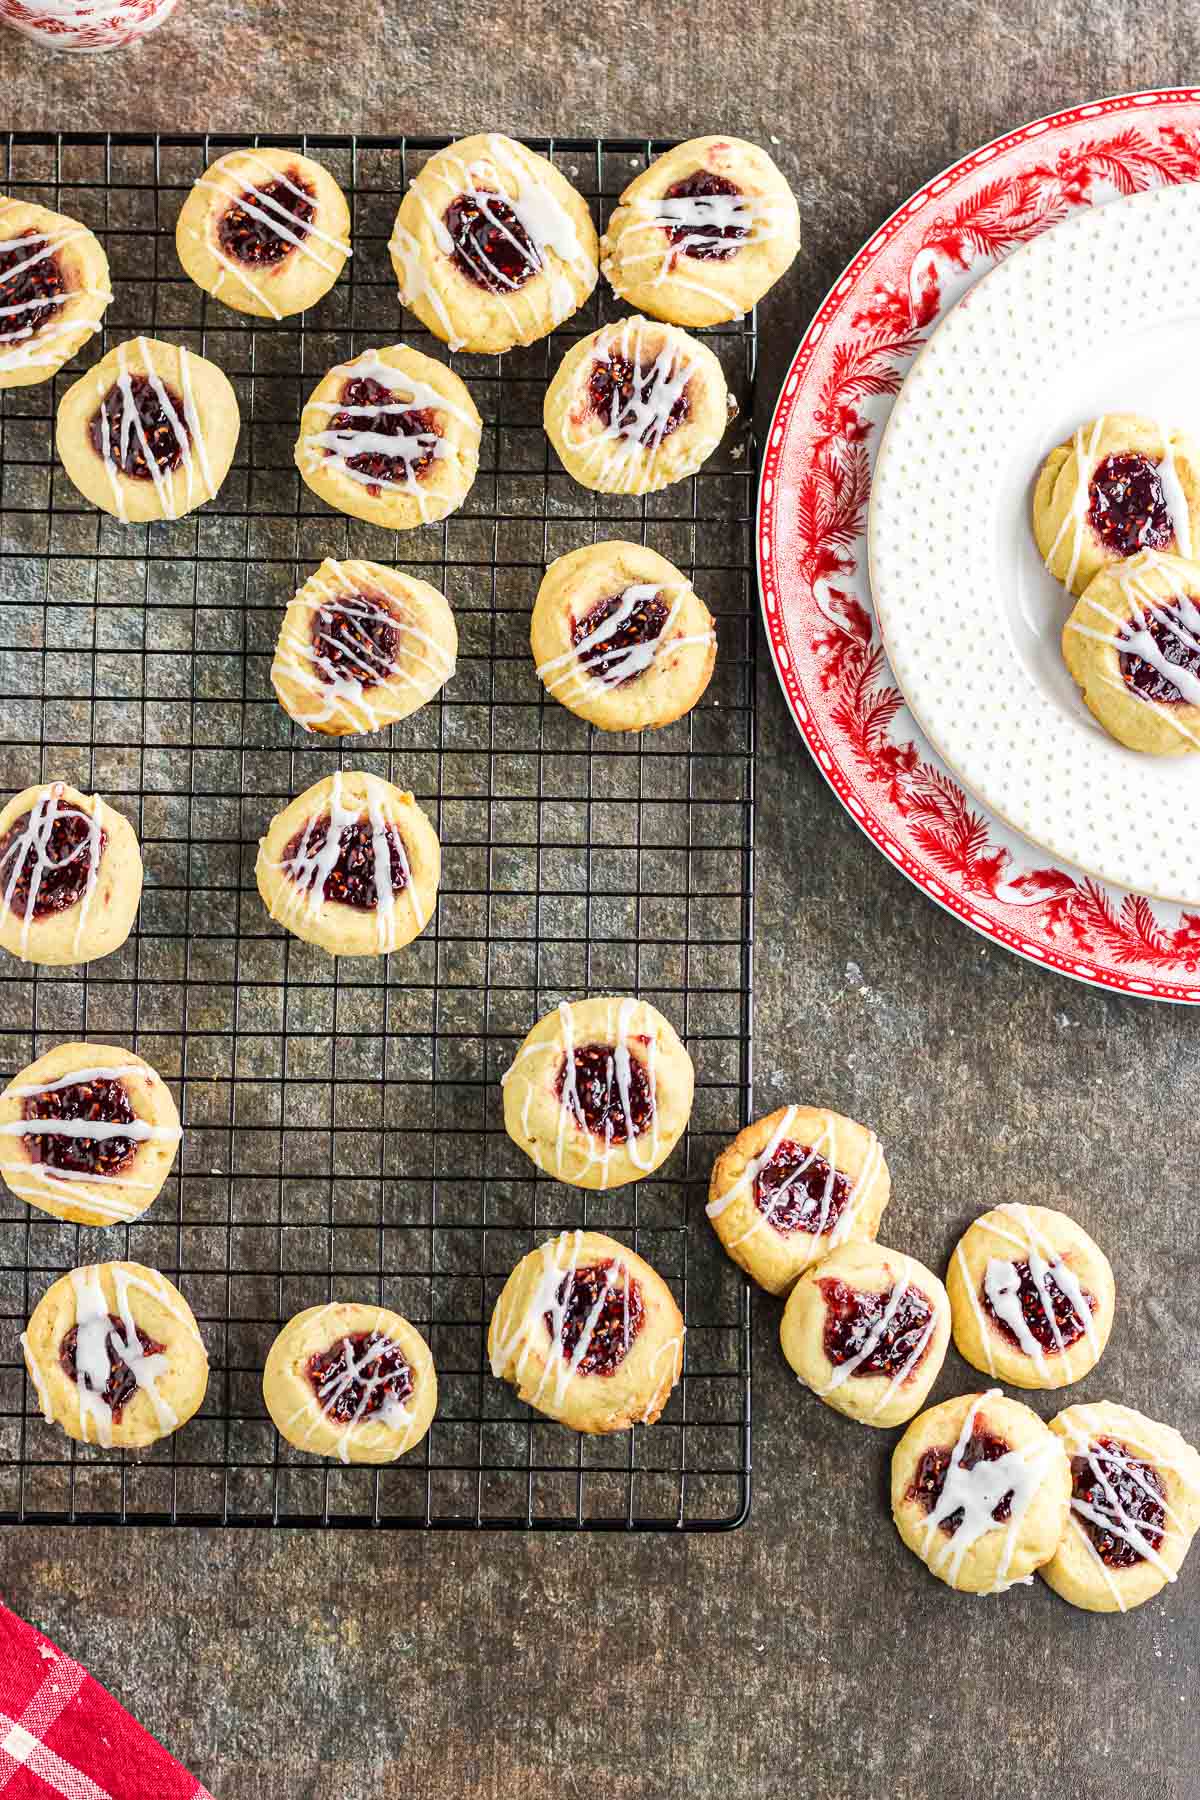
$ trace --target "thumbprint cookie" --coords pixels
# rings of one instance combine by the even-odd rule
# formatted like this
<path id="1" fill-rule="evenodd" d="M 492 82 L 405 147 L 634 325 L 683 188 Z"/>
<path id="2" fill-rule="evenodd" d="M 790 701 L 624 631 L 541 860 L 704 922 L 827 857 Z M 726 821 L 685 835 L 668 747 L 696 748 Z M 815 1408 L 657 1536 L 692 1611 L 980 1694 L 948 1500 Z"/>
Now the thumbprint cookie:
<path id="1" fill-rule="evenodd" d="M 274 1340 L 264 1367 L 263 1388 L 265 1405 L 279 1434 L 298 1450 L 355 1464 L 389 1464 L 414 1448 L 427 1435 L 437 1404 L 437 1379 L 432 1355 L 422 1334 L 404 1318 L 378 1305 L 332 1302 L 307 1309 L 292 1318 Z"/>
<path id="2" fill-rule="evenodd" d="M 98 795 L 87 797 L 63 782 L 56 781 L 25 789 L 0 810 L 0 946 L 29 963 L 67 965 L 89 962 L 117 950 L 127 939 L 141 898 L 143 871 L 138 842 L 129 821 Z"/>
<path id="3" fill-rule="evenodd" d="M 151 1065 L 129 1051 L 84 1043 L 60 1045 L 24 1068 L 0 1095 L 0 1174 L 12 1193 L 43 1211 L 79 1225 L 100 1226 L 130 1222 L 144 1213 L 160 1192 L 174 1160 L 181 1135 L 178 1113 L 168 1088 Z"/>
<path id="4" fill-rule="evenodd" d="M 38 1303 L 21 1338 L 27 1369 L 44 1416 L 78 1442 L 122 1449 L 144 1448 L 179 1429 L 194 1415 L 206 1395 L 209 1360 L 195 1319 L 181 1292 L 158 1271 L 135 1262 L 109 1262 L 73 1269 L 54 1283 Z"/>
<path id="5" fill-rule="evenodd" d="M 634 730 L 665 726 L 691 710 L 708 686 L 716 660 L 716 634 L 711 616 L 685 576 L 662 556 L 640 544 L 612 540 L 570 552 L 551 563 L 541 584 L 531 619 L 531 646 L 537 673 L 548 693 L 575 714 L 605 730 Z"/>
<path id="6" fill-rule="evenodd" d="M 502 1079 L 505 1126 L 511 1138 L 539 1167 L 567 1185 L 610 1190 L 651 1174 L 667 1159 L 687 1125 L 693 1101 L 694 1073 L 691 1059 L 671 1024 L 650 1003 L 629 998 L 601 997 L 563 1003 L 533 1026 Z"/>
<path id="7" fill-rule="evenodd" d="M 1099 1361 L 1111 1329 L 1116 1292 L 1109 1260 L 1085 1231 L 1060 1211 L 1022 1203 L 1003 1203 L 975 1220 L 959 1242 L 946 1275 L 956 1348 L 969 1363 L 996 1379 L 1027 1389 L 1055 1389 L 1081 1379 Z"/>
<path id="8" fill-rule="evenodd" d="M 1131 414 L 1112 414 L 1081 425 L 1067 441 L 1050 452 L 1038 476 L 1033 499 L 1033 528 L 1037 545 L 1051 574 L 1079 596 L 1102 568 L 1121 563 L 1143 551 L 1171 551 L 1187 559 L 1200 550 L 1200 451 L 1187 434 Z"/>
<path id="9" fill-rule="evenodd" d="M 994 1390 L 953 1398 L 921 1414 L 911 1423 L 893 1452 L 891 1476 L 892 1515 L 902 1540 L 938 1579 L 959 1591 L 989 1595 L 1032 1580 L 1033 1573 L 1052 1559 L 1067 1527 L 1072 1477 L 1061 1441 L 1028 1407 Z"/>
<path id="10" fill-rule="evenodd" d="M 562 1233 L 527 1254 L 510 1275 L 491 1315 L 487 1349 L 493 1374 L 511 1384 L 525 1404 L 580 1433 L 606 1434 L 657 1421 L 682 1371 L 684 1324 L 667 1282 L 643 1258 L 602 1233 L 575 1230 Z"/>
<path id="11" fill-rule="evenodd" d="M 544 427 L 567 472 L 585 488 L 602 492 L 638 495 L 657 491 L 696 473 L 715 450 L 735 409 L 720 363 L 712 350 L 677 327 L 635 316 L 606 325 L 574 345 L 564 357 L 547 391 L 544 406 Z"/>
<path id="12" fill-rule="evenodd" d="M 1200 1454 L 1175 1430 L 1121 1404 L 1104 1402 L 1068 1407 L 1049 1423 L 1065 1448 L 1071 1471 L 1070 1521 L 1054 1555 L 1039 1571 L 1050 1587 L 1071 1604 L 1092 1612 L 1125 1612 L 1153 1597 L 1176 1579 L 1200 1521 Z"/>
<path id="13" fill-rule="evenodd" d="M 217 366 L 183 347 L 142 337 L 118 345 L 67 390 L 58 407 L 56 434 L 57 451 L 71 482 L 89 502 L 125 523 L 180 518 L 214 497 L 228 473 L 241 429 L 237 401 L 231 383 Z"/>
<path id="14" fill-rule="evenodd" d="M 687 141 L 667 151 L 626 187 L 601 242 L 601 269 L 619 298 L 642 312 L 689 328 L 706 327 L 745 315 L 792 263 L 800 243 L 799 211 L 793 194 L 770 156 L 753 144 L 737 138 L 712 136 Z"/>
<path id="15" fill-rule="evenodd" d="M 1065 662 L 1089 710 L 1108 734 L 1127 747 L 1151 755 L 1175 755 L 1200 751 L 1200 562 L 1150 551 L 1101 569 L 1078 600 L 1063 631 L 1062 645 Z"/>
<path id="16" fill-rule="evenodd" d="M 405 345 L 367 351 L 327 372 L 302 410 L 294 463 L 312 493 L 345 514 L 395 530 L 407 530 L 443 518 L 461 506 L 476 477 L 482 426 L 479 414 L 463 381 L 448 367 Z"/>
<path id="17" fill-rule="evenodd" d="M 494 354 L 543 338 L 578 310 L 590 296 L 598 279 L 598 239 L 586 202 L 550 162 L 502 133 L 473 135 L 435 153 L 418 173 L 402 199 L 389 247 L 401 301 L 433 334 L 454 349 Z"/>
<path id="18" fill-rule="evenodd" d="M 780 1326 L 783 1353 L 800 1380 L 830 1407 L 865 1424 L 886 1428 L 905 1422 L 920 1409 L 943 1364 L 950 1337 L 950 1307 L 942 1282 L 917 1260 L 869 1241 L 849 1241 L 832 1250 L 820 1263 L 806 1270 L 791 1290 Z"/>
<path id="19" fill-rule="evenodd" d="M 872 1131 L 830 1110 L 790 1105 L 746 1126 L 715 1160 L 706 1211 L 726 1252 L 762 1287 L 778 1296 L 787 1293 L 804 1270 L 847 1241 L 873 1239 L 890 1195 L 890 1175 L 879 1140 Z"/>
<path id="20" fill-rule="evenodd" d="M 176 249 L 184 270 L 199 287 L 239 313 L 280 320 L 312 306 L 335 284 L 351 251 L 349 207 L 338 183 L 317 161 L 294 152 L 270 147 L 230 151 L 210 166 L 194 185 L 181 210 L 176 229 Z"/>
<path id="21" fill-rule="evenodd" d="M 271 672 L 272 683 L 282 706 L 306 730 L 334 736 L 371 733 L 410 715 L 432 698 L 455 672 L 457 632 L 449 604 L 439 591 L 425 582 L 369 561 L 327 559 L 299 590 L 289 604 L 282 623 Z"/>
<path id="22" fill-rule="evenodd" d="M 31 385 L 50 379 L 98 329 L 111 296 L 107 258 L 96 236 L 80 222 L 30 202 L 0 196 L 0 389 Z"/>
<path id="23" fill-rule="evenodd" d="M 334 955 L 380 955 L 404 947 L 423 931 L 432 916 L 440 877 L 440 845 L 432 824 L 413 797 L 382 778 L 369 774 L 339 771 L 312 786 L 276 815 L 260 844 L 256 867 L 258 889 L 269 914 L 293 935 Z"/>

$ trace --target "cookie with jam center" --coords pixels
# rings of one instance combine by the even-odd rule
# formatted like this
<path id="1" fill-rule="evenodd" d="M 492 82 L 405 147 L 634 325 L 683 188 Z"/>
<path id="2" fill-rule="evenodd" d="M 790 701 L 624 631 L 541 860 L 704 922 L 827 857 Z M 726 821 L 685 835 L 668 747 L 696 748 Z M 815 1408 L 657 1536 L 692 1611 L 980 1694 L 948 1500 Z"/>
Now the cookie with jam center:
<path id="1" fill-rule="evenodd" d="M 93 232 L 79 221 L 27 201 L 0 196 L 0 389 L 32 385 L 49 380 L 99 329 L 111 295 L 107 256 Z"/>
<path id="2" fill-rule="evenodd" d="M 182 267 L 196 284 L 228 307 L 245 314 L 278 320 L 307 310 L 334 286 L 350 254 L 350 210 L 339 184 L 321 164 L 296 152 L 274 148 L 250 148 L 222 154 L 195 182 L 181 210 L 176 229 L 176 247 Z"/>

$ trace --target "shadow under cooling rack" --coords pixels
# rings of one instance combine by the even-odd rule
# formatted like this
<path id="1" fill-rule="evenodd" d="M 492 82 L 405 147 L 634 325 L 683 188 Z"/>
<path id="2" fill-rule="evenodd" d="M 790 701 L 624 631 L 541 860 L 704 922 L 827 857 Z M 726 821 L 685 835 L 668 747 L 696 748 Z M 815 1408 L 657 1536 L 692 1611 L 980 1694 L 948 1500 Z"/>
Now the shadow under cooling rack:
<path id="1" fill-rule="evenodd" d="M 11 1520 L 321 1525 L 712 1529 L 740 1524 L 750 1505 L 749 1293 L 704 1220 L 705 1183 L 716 1149 L 746 1121 L 750 1076 L 755 608 L 752 573 L 754 320 L 707 332 L 742 412 L 702 474 L 645 500 L 588 495 L 561 471 L 540 426 L 544 387 L 569 343 L 619 311 L 604 288 L 553 338 L 497 359 L 447 353 L 400 311 L 385 246 L 405 182 L 440 140 L 269 139 L 319 156 L 348 193 L 355 253 L 338 285 L 307 315 L 274 324 L 228 312 L 185 278 L 174 254 L 174 222 L 191 183 L 235 138 L 12 134 L 0 143 L 2 190 L 84 220 L 102 237 L 114 281 L 104 332 L 54 381 L 0 395 L 0 785 L 6 793 L 54 776 L 102 793 L 135 822 L 147 872 L 136 930 L 121 951 L 85 969 L 0 967 L 0 1053 L 4 1078 L 59 1040 L 87 1037 L 135 1047 L 174 1089 L 185 1128 L 174 1174 L 142 1221 L 106 1232 L 73 1228 L 0 1198 L 0 1517 Z M 579 1224 L 611 1232 L 650 1259 L 672 1286 L 687 1321 L 685 1373 L 658 1425 L 607 1438 L 583 1439 L 537 1417 L 491 1376 L 484 1348 L 489 1311 L 513 1263 L 544 1236 Z M 697 1070 L 689 1134 L 659 1176 L 608 1194 L 586 1194 L 537 1175 L 504 1133 L 498 1079 L 528 1027 L 563 996 L 633 992 L 657 1004 L 684 1036 Z M 544 696 L 528 653 L 529 612 L 546 560 L 612 536 L 642 539 L 687 571 L 718 622 L 718 670 L 701 706 L 673 726 L 640 736 L 597 733 Z M 159 1267 L 180 1285 L 198 1316 L 213 1368 L 204 1408 L 184 1429 L 137 1458 L 74 1445 L 39 1416 L 17 1340 L 35 1300 L 64 1268 L 120 1255 Z M 268 921 L 253 881 L 257 840 L 280 805 L 337 766 L 366 768 L 413 790 L 434 819 L 445 851 L 440 904 L 424 936 L 390 959 L 333 962 Z M 291 458 L 302 401 L 328 367 L 365 348 L 405 340 L 455 364 L 485 419 L 480 476 L 462 509 L 441 524 L 397 535 L 331 513 L 300 482 Z M 222 366 L 237 389 L 243 424 L 237 460 L 216 502 L 178 522 L 124 527 L 84 504 L 53 459 L 53 412 L 65 387 L 112 344 L 142 332 L 184 343 Z M 306 737 L 276 704 L 267 676 L 283 606 L 324 555 L 393 562 L 446 591 L 460 630 L 458 673 L 439 698 L 391 730 L 338 743 Z M 261 1403 L 261 1365 L 282 1321 L 331 1295 L 383 1302 L 411 1319 L 430 1341 L 439 1374 L 439 1414 L 420 1450 L 383 1471 L 323 1463 L 280 1443 Z M 632 174 L 662 147 L 644 140 L 539 142 L 604 220 Z"/>

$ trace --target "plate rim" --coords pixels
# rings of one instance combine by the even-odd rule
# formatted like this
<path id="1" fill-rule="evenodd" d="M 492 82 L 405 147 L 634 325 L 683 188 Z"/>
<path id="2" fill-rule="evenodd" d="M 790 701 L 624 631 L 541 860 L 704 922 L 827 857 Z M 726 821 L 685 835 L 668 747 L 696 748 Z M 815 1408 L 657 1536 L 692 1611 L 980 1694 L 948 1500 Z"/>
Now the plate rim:
<path id="1" fill-rule="evenodd" d="M 874 846 L 927 899 L 980 936 L 1032 964 L 1097 990 L 1179 1005 L 1200 1005 L 1200 969 L 1188 969 L 1185 981 L 1158 980 L 1104 964 L 1086 955 L 1044 949 L 1023 933 L 986 917 L 954 884 L 953 876 L 935 881 L 923 874 L 912 856 L 860 802 L 788 688 L 785 672 L 790 659 L 779 622 L 780 602 L 771 598 L 770 565 L 775 549 L 774 509 L 781 447 L 804 370 L 840 296 L 848 292 L 906 221 L 961 176 L 973 173 L 1003 152 L 1053 129 L 1090 119 L 1125 115 L 1139 108 L 1172 105 L 1200 108 L 1200 86 L 1184 85 L 1122 92 L 1060 108 L 1001 133 L 952 160 L 930 176 L 881 221 L 839 271 L 815 307 L 784 372 L 764 436 L 754 516 L 755 558 L 761 615 L 770 660 L 792 722 L 837 801 Z M 1139 899 L 1132 891 L 1106 881 L 1109 890 Z M 982 269 L 967 291 L 989 271 Z"/>

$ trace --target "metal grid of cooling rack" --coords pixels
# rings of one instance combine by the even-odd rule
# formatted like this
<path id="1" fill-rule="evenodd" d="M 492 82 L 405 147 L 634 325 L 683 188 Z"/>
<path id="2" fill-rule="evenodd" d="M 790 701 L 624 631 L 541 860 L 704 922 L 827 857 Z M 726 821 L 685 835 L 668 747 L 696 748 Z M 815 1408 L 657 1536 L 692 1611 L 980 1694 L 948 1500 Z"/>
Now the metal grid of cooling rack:
<path id="1" fill-rule="evenodd" d="M 83 970 L 0 966 L 0 1056 L 4 1078 L 59 1040 L 87 1037 L 134 1047 L 166 1076 L 179 1102 L 185 1133 L 172 1178 L 142 1221 L 119 1229 L 81 1231 L 0 1196 L 0 1517 L 11 1521 L 710 1529 L 740 1524 L 750 1505 L 749 1294 L 703 1219 L 704 1184 L 716 1147 L 744 1122 L 749 1098 L 755 625 L 752 562 L 754 320 L 709 333 L 742 414 L 700 476 L 643 500 L 588 495 L 558 468 L 540 426 L 543 390 L 567 344 L 619 310 L 605 289 L 554 338 L 500 358 L 454 357 L 485 419 L 480 475 L 463 509 L 441 524 L 398 536 L 331 513 L 300 484 L 291 455 L 302 399 L 329 366 L 369 346 L 405 340 L 446 355 L 398 306 L 385 246 L 404 183 L 443 139 L 260 138 L 320 157 L 348 192 L 355 253 L 336 288 L 308 315 L 278 323 L 245 319 L 210 300 L 181 273 L 173 226 L 191 181 L 240 138 L 13 134 L 0 142 L 2 190 L 83 219 L 103 237 L 114 280 L 104 331 L 56 381 L 0 395 L 0 790 L 55 776 L 106 796 L 134 821 L 147 881 L 134 934 L 121 951 Z M 609 1438 L 581 1439 L 531 1413 L 489 1372 L 484 1345 L 490 1309 L 513 1263 L 553 1230 L 582 1224 L 610 1231 L 645 1254 L 671 1283 L 687 1319 L 685 1375 L 658 1425 Z M 631 991 L 657 1003 L 686 1038 L 698 1072 L 691 1130 L 660 1176 L 610 1194 L 585 1194 L 536 1175 L 504 1134 L 497 1079 L 529 1026 L 562 996 Z M 599 734 L 544 697 L 528 655 L 528 615 L 546 559 L 610 535 L 639 537 L 686 569 L 719 622 L 718 670 L 702 705 L 682 722 L 642 737 Z M 156 1265 L 180 1284 L 198 1316 L 213 1366 L 204 1408 L 184 1429 L 137 1458 L 74 1445 L 39 1417 L 17 1342 L 30 1307 L 63 1268 L 117 1255 Z M 437 824 L 445 853 L 440 905 L 424 936 L 391 959 L 334 962 L 269 923 L 253 882 L 256 841 L 279 806 L 336 766 L 367 768 L 414 790 Z M 244 423 L 235 465 L 216 502 L 179 522 L 123 527 L 84 504 L 53 459 L 53 410 L 78 368 L 139 331 L 182 342 L 218 363 L 235 383 Z M 448 593 L 460 628 L 459 672 L 443 694 L 407 721 L 365 739 L 313 741 L 276 704 L 267 676 L 282 607 L 324 555 L 370 557 L 418 572 Z M 280 1445 L 261 1405 L 261 1364 L 282 1321 L 332 1294 L 389 1304 L 429 1338 L 439 1371 L 439 1414 L 421 1449 L 383 1471 L 323 1463 Z M 534 142 L 580 187 L 601 222 L 632 173 L 666 146 L 644 140 Z"/>

